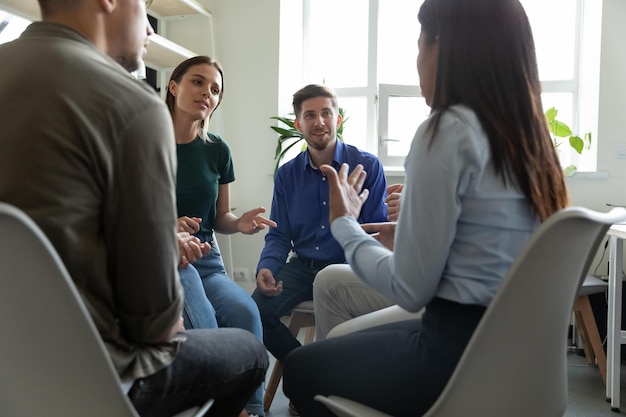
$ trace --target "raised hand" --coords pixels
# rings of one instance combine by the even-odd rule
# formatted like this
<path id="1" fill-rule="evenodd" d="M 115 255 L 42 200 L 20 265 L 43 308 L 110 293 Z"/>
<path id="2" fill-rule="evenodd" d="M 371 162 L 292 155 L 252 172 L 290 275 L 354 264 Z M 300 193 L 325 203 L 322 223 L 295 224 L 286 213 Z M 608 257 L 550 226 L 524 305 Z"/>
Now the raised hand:
<path id="1" fill-rule="evenodd" d="M 330 222 L 332 223 L 336 218 L 347 215 L 358 218 L 362 207 L 369 194 L 369 190 L 362 188 L 367 174 L 364 170 L 361 164 L 357 165 L 350 175 L 348 175 L 349 168 L 348 164 L 343 163 L 338 174 L 331 165 L 323 165 L 319 168 L 327 175 L 330 189 Z"/>

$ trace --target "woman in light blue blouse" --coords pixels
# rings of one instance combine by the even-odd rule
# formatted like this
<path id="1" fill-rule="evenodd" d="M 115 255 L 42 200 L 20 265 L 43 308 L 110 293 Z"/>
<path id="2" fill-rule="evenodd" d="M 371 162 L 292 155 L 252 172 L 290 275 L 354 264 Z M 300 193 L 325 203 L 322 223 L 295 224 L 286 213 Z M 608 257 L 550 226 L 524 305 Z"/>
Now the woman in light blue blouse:
<path id="1" fill-rule="evenodd" d="M 398 224 L 390 223 L 361 227 L 354 218 L 368 192 L 358 196 L 353 187 L 360 179 L 343 167 L 338 179 L 333 167 L 323 166 L 331 187 L 330 229 L 343 248 L 353 271 L 364 281 L 410 312 L 426 308 L 422 319 L 391 324 L 305 346 L 292 352 L 287 358 L 284 371 L 284 390 L 302 416 L 333 416 L 326 407 L 313 399 L 314 394 L 337 395 L 354 400 L 397 417 L 422 415 L 433 404 L 445 386 L 478 323 L 520 249 L 542 221 L 569 203 L 560 164 L 549 134 L 541 102 L 541 92 L 530 25 L 519 0 L 425 0 L 417 16 L 421 25 L 417 66 L 422 93 L 433 112 L 418 129 L 405 162 L 406 178 Z M 365 232 L 379 233 L 374 239 Z"/>

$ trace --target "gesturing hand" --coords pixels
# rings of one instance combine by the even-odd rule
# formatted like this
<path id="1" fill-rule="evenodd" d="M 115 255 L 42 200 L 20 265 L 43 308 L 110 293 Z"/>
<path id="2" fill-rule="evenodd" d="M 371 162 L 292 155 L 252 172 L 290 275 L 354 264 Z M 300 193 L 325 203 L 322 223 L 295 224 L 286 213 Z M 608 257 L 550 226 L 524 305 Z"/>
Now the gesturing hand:
<path id="1" fill-rule="evenodd" d="M 261 230 L 265 229 L 266 226 L 273 227 L 277 226 L 276 222 L 259 215 L 267 210 L 263 207 L 259 207 L 245 212 L 237 221 L 237 230 L 242 233 L 247 234 L 253 234 L 257 233 Z"/>
<path id="2" fill-rule="evenodd" d="M 336 218 L 347 215 L 358 218 L 361 209 L 369 194 L 369 190 L 362 188 L 367 174 L 364 170 L 362 165 L 358 164 L 349 176 L 348 174 L 349 168 L 348 164 L 343 163 L 338 174 L 331 165 L 323 165 L 319 168 L 327 175 L 330 189 L 330 222 L 332 223 Z"/>

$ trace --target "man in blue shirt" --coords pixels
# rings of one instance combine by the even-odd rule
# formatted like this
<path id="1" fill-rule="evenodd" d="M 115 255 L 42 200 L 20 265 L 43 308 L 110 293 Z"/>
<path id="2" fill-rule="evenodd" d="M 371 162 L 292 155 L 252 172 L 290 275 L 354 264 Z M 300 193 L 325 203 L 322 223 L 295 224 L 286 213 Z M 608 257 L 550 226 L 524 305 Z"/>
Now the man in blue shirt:
<path id="1" fill-rule="evenodd" d="M 256 288 L 252 296 L 260 309 L 265 347 L 279 360 L 284 361 L 288 353 L 301 345 L 279 319 L 300 302 L 313 299 L 312 284 L 317 272 L 330 264 L 345 263 L 344 251 L 331 234 L 329 220 L 329 190 L 326 176 L 317 168 L 325 163 L 339 169 L 344 162 L 354 169 L 360 163 L 368 173 L 363 188 L 369 190 L 369 196 L 362 208 L 359 219 L 359 223 L 387 222 L 386 191 L 386 182 L 381 162 L 373 155 L 337 140 L 337 129 L 342 120 L 338 110 L 338 101 L 334 90 L 322 85 L 307 85 L 293 95 L 294 125 L 304 136 L 307 143 L 307 150 L 279 168 L 275 178 L 274 192 L 270 218 L 277 223 L 277 227 L 270 229 L 265 238 L 266 243 L 257 267 Z M 289 262 L 285 263 L 291 252 Z"/>

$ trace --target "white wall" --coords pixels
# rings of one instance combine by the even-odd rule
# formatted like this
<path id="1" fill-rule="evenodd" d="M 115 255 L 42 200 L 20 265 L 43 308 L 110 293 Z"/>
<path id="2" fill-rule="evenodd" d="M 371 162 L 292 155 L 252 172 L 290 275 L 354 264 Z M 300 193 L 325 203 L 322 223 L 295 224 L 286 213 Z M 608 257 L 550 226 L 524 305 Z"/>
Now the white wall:
<path id="1" fill-rule="evenodd" d="M 241 214 L 244 210 L 261 205 L 270 208 L 272 193 L 272 179 L 273 159 L 276 136 L 270 128 L 269 116 L 285 113 L 284 105 L 279 111 L 279 104 L 291 98 L 279 96 L 292 94 L 279 85 L 279 46 L 280 0 L 198 0 L 213 12 L 216 58 L 223 64 L 225 71 L 225 99 L 216 114 L 216 132 L 224 136 L 230 144 L 234 155 L 237 180 L 232 186 L 232 206 L 237 208 L 236 213 Z M 603 211 L 608 210 L 604 203 L 626 204 L 626 159 L 615 159 L 614 152 L 615 144 L 626 144 L 626 132 L 622 127 L 626 118 L 626 51 L 624 44 L 626 38 L 626 0 L 604 0 L 603 15 L 598 131 L 594 138 L 599 141 L 598 156 L 598 170 L 608 172 L 608 177 L 590 178 L 578 175 L 567 179 L 572 204 Z M 255 236 L 232 235 L 232 258 L 234 266 L 247 268 L 253 273 L 263 246 L 263 233 Z M 392 182 L 403 181 L 403 178 L 388 178 Z M 602 266 L 598 272 L 606 272 L 606 267 Z M 282 71 L 283 77 L 292 75 Z M 294 72 L 300 71 L 294 65 Z"/>
<path id="2" fill-rule="evenodd" d="M 213 131 L 225 138 L 231 147 L 234 159 L 236 180 L 231 186 L 231 207 L 236 208 L 235 213 L 239 215 L 252 208 L 266 206 L 268 217 L 271 204 L 273 185 L 272 175 L 274 163 L 273 159 L 276 136 L 270 128 L 270 117 L 278 113 L 278 90 L 279 0 L 199 0 L 212 11 L 215 40 L 215 58 L 222 64 L 224 71 L 224 99 L 214 116 Z M 252 236 L 237 234 L 230 236 L 233 266 L 247 268 L 252 276 L 264 244 L 264 232 Z M 217 236 L 228 265 L 228 237 Z M 254 288 L 251 280 L 246 288 Z"/>
<path id="3" fill-rule="evenodd" d="M 602 16 L 602 43 L 601 50 L 598 131 L 595 136 L 598 141 L 598 170 L 608 172 L 608 178 L 587 178 L 574 176 L 568 179 L 571 203 L 601 211 L 608 211 L 607 203 L 626 205 L 626 158 L 615 158 L 615 145 L 626 144 L 626 129 L 624 129 L 626 118 L 626 49 L 624 45 L 626 38 L 626 0 L 604 0 Z M 606 275 L 607 255 L 597 271 Z M 594 269 L 599 260 L 598 256 L 593 265 Z"/>

